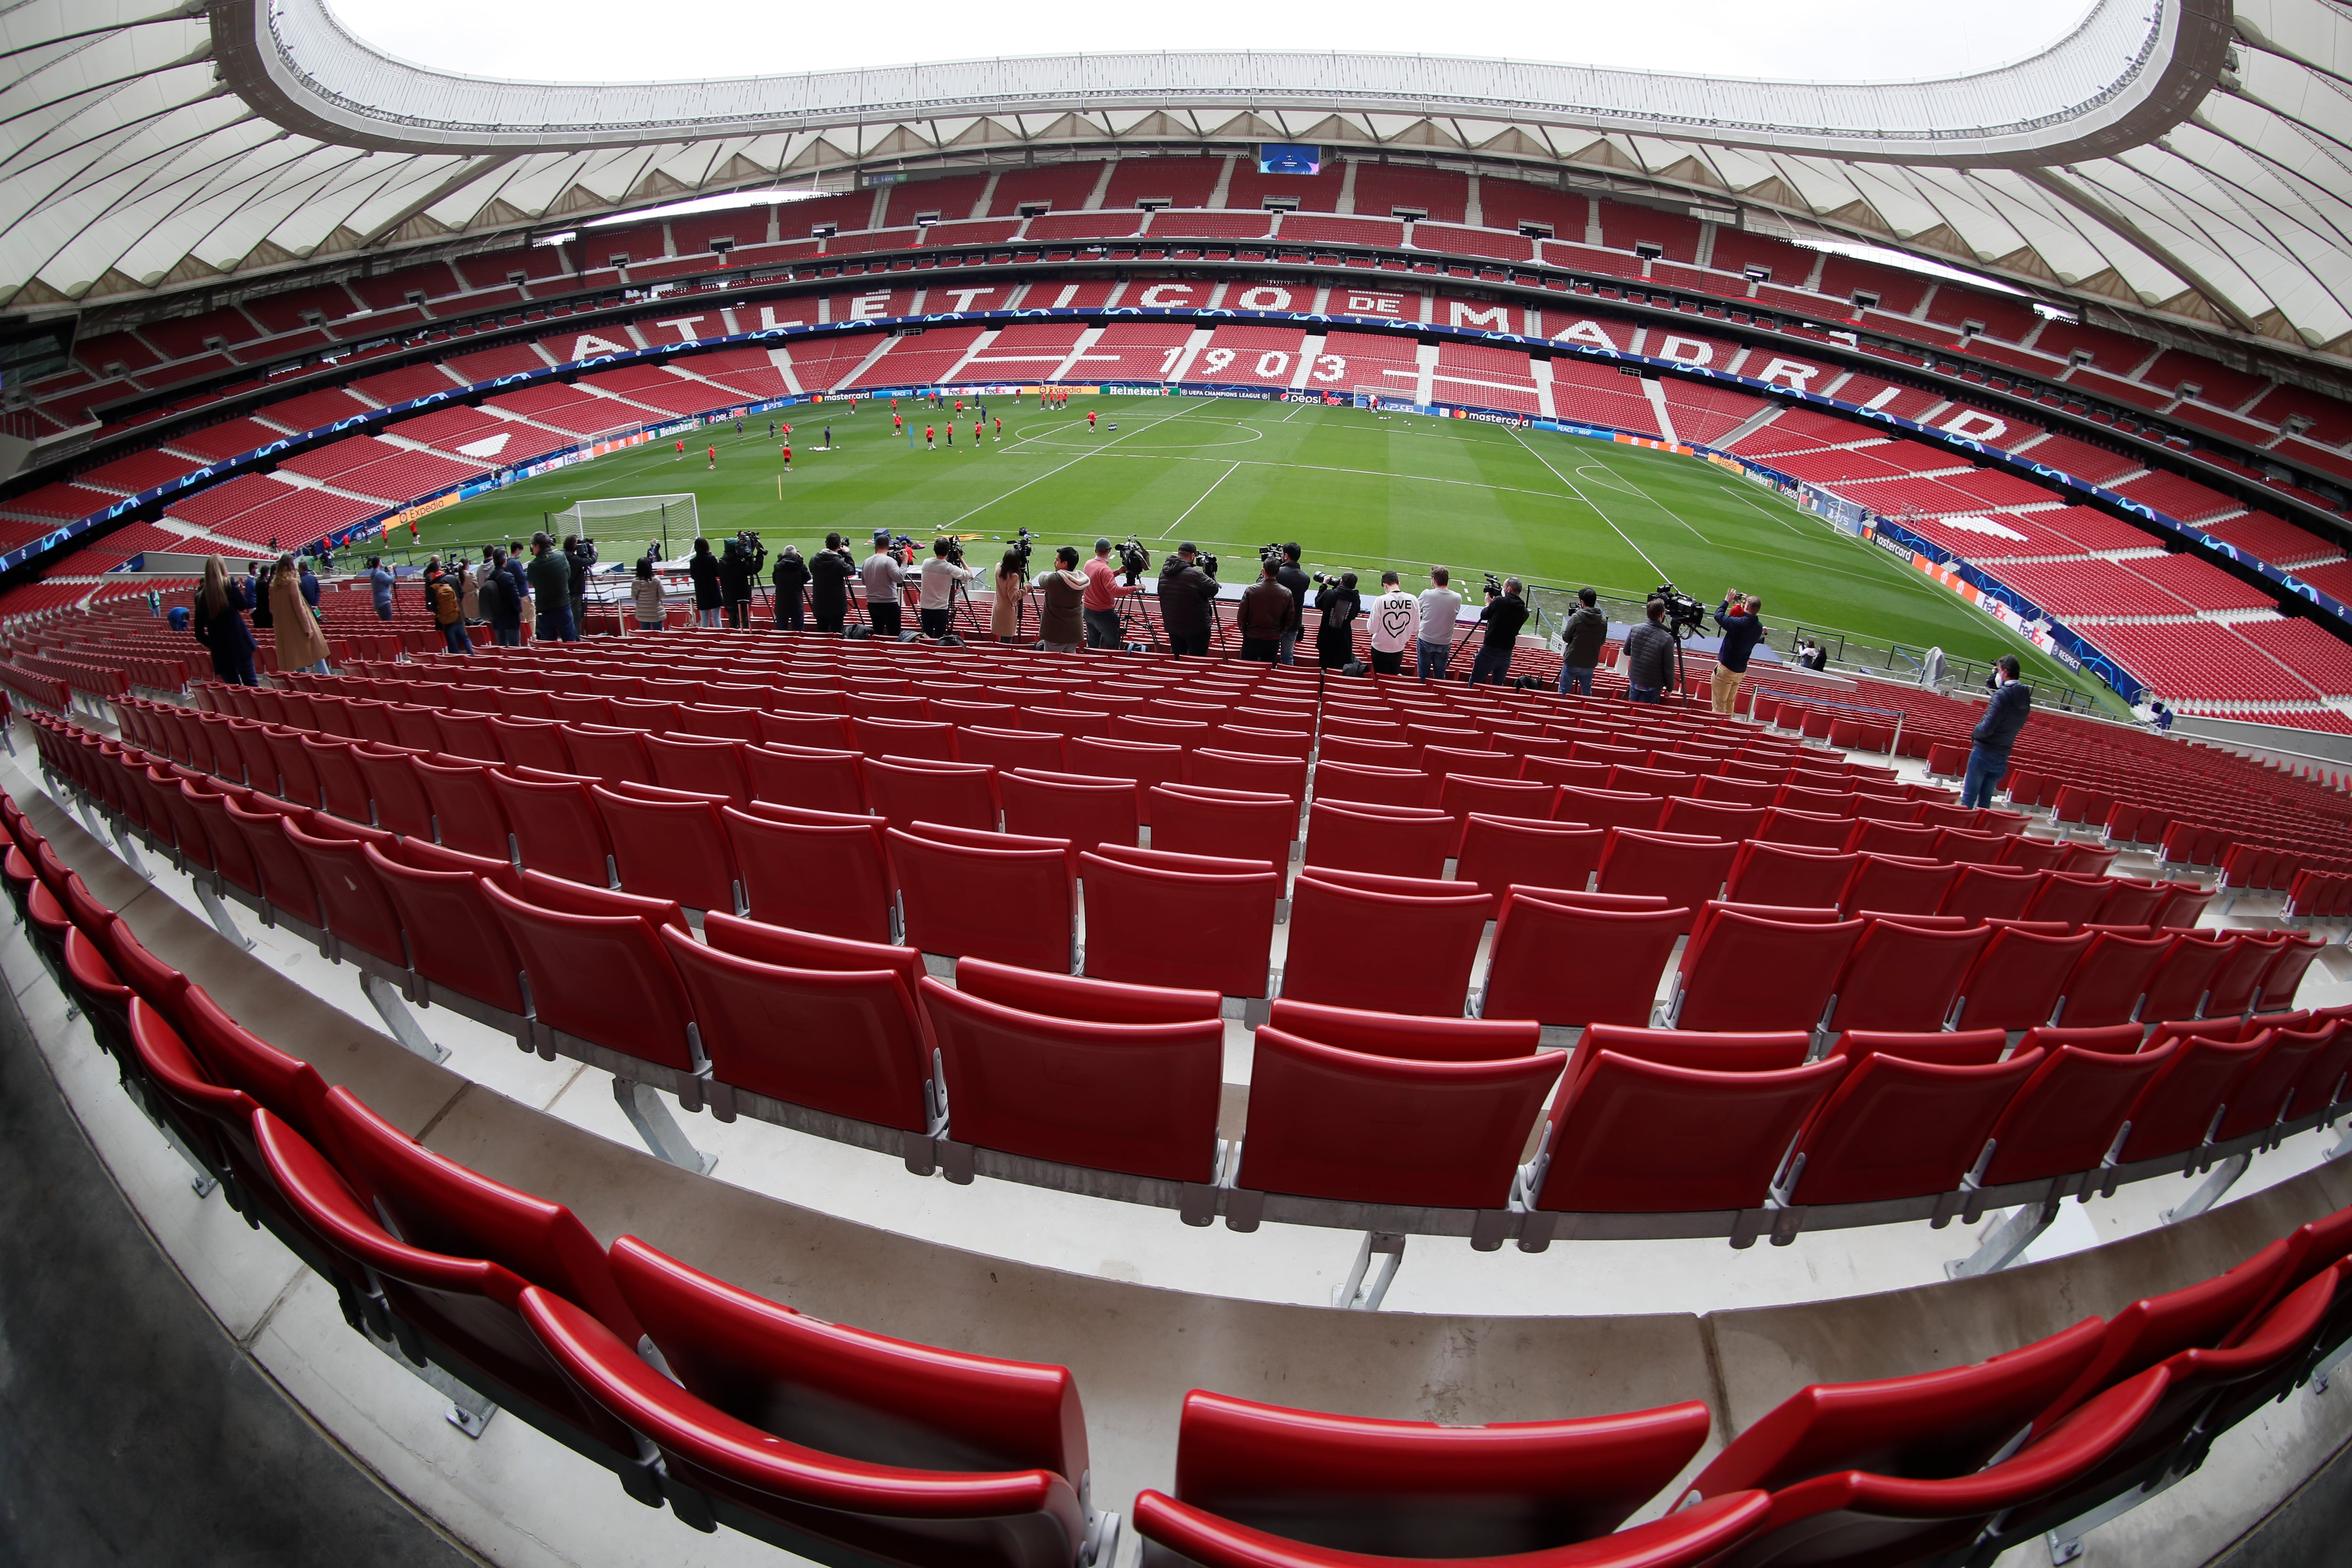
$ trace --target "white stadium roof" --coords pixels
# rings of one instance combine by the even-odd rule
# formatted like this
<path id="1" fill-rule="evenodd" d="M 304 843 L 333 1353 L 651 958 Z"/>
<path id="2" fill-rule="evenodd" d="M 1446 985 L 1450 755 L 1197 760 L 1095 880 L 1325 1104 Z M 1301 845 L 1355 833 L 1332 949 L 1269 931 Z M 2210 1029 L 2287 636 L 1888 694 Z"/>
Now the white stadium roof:
<path id="1" fill-rule="evenodd" d="M 400 254 L 726 191 L 845 187 L 865 172 L 1214 150 L 1275 140 L 1680 201 L 1768 232 L 1864 240 L 1971 268 L 2042 293 L 2185 318 L 2201 328 L 2352 357 L 2352 17 L 2320 0 L 2098 0 L 2074 31 L 2032 57 L 1975 75 L 1875 84 L 1803 84 L 1416 54 L 1172 52 L 1034 57 L 690 82 L 583 85 L 488 79 L 413 65 L 370 47 L 315 0 L 26 0 L 0 14 L 6 58 L 5 177 L 0 179 L 0 296 L 16 313 L 129 300 L 370 254 Z"/>

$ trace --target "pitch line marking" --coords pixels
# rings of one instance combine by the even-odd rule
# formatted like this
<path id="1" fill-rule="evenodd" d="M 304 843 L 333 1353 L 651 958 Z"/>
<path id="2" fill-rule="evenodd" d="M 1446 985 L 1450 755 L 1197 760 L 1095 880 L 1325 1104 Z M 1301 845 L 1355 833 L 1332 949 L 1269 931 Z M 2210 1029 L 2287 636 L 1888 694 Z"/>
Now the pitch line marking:
<path id="1" fill-rule="evenodd" d="M 1121 435 L 1021 483 L 941 525 L 942 530 L 951 529 L 971 518 L 1004 501 L 1013 495 L 1056 474 L 1126 439 L 1127 435 Z M 1181 409 L 1139 426 L 1129 434 L 1139 434 L 1161 423 L 1181 416 L 1192 410 Z"/>
<path id="2" fill-rule="evenodd" d="M 1519 444 L 1583 502 L 1658 574 L 1661 582 L 1670 581 L 1669 577 L 1612 519 L 1552 463 L 1528 443 L 1515 428 L 1510 433 Z"/>
<path id="3" fill-rule="evenodd" d="M 1238 461 L 1233 461 L 1224 474 L 1218 477 L 1184 512 L 1179 515 L 1159 536 L 1163 541 L 1209 498 L 1211 494 L 1244 465 Z"/>

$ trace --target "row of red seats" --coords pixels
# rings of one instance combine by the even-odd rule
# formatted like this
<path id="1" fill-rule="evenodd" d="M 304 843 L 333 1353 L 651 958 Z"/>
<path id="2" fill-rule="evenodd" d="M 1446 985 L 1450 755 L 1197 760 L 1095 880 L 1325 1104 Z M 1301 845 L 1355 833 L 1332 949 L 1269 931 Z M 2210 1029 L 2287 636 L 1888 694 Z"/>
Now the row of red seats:
<path id="1" fill-rule="evenodd" d="M 1116 1554 L 1118 1521 L 1089 1497 L 1084 1414 L 1068 1371 L 908 1344 L 804 1316 L 696 1271 L 630 1236 L 602 1247 L 564 1206 L 500 1184 L 425 1149 L 310 1067 L 245 1031 L 92 898 L 8 799 L 5 884 L 52 973 L 85 1006 L 131 1087 L 248 1213 L 336 1288 L 352 1328 L 445 1369 L 616 1473 L 630 1494 L 706 1531 L 720 1523 L 782 1543 L 923 1565 L 1105 1564 Z M 1885 1565 L 2000 1548 L 2074 1519 L 2151 1478 L 2195 1468 L 2216 1436 L 2305 1379 L 2352 1333 L 2352 1210 L 2302 1227 L 2228 1272 L 1973 1365 L 1873 1384 L 1810 1386 L 1734 1437 L 1654 1523 L 1620 1527 L 1695 1458 L 1710 1426 L 1702 1403 L 1583 1420 L 1476 1427 L 1347 1418 L 1192 1392 L 1180 1429 L 1173 1492 L 1139 1495 L 1135 1523 L 1153 1550 L 1220 1568 L 1337 1568 L 1402 1548 L 1437 1563 L 1570 1550 L 1583 1568 L 1681 1568 L 1780 1562 L 1788 1550 L 1859 1552 Z M 856 1458 L 869 1427 L 891 1432 L 891 1464 Z"/>
<path id="2" fill-rule="evenodd" d="M 2001 922 L 1979 930 L 1707 905 L 1685 952 L 1675 1007 L 1692 1029 L 1767 1031 L 1687 1080 L 1686 1035 L 1667 1035 L 1666 1078 L 1625 1067 L 1590 1029 L 1579 1058 L 1601 1049 L 1593 1082 L 1545 1054 L 1513 996 L 1547 992 L 1580 1025 L 1646 961 L 1631 1022 L 1641 1024 L 1687 911 L 1653 897 L 1591 897 L 1514 888 L 1503 898 L 1482 1024 L 1386 1023 L 1368 1053 L 1351 1034 L 1279 1079 L 1287 1042 L 1326 1033 L 1296 1005 L 1456 1015 L 1488 904 L 1475 888 L 1316 869 L 1300 878 L 1289 962 L 1264 1049 L 1229 1219 L 1254 1226 L 1269 1185 L 1286 1199 L 1483 1209 L 1473 1240 L 1500 1246 L 1516 1179 L 1534 1209 L 1741 1210 L 1751 1240 L 1769 1205 L 1793 1237 L 1798 1177 L 1807 1206 L 1914 1201 L 1946 1212 L 1981 1181 L 1990 1149 L 2018 1149 L 2006 1183 L 2091 1179 L 2099 1156 L 2190 1160 L 2215 1140 L 2261 1139 L 2335 1102 L 2344 1073 L 2335 1029 L 2281 1016 L 2241 1049 L 2241 1019 L 2273 976 L 2284 1005 L 2310 952 L 2294 938 L 2052 932 Z M 1254 901 L 1262 969 L 1276 879 L 1263 866 L 1108 848 L 1077 858 L 1106 900 L 1099 940 L 1123 942 L 1110 969 L 1142 984 L 1071 976 L 1071 845 L 935 827 L 884 830 L 910 926 L 906 948 L 824 937 L 708 913 L 697 943 L 674 901 L 574 884 L 181 776 L 137 752 L 44 725 L 58 763 L 163 850 L 322 947 L 512 1031 L 519 1040 L 671 1089 L 690 1110 L 726 1090 L 869 1122 L 913 1164 L 969 1179 L 976 1150 L 1181 1185 L 1186 1217 L 1207 1221 L 1219 1167 L 1220 995 L 1154 955 L 1170 913 L 1193 914 L 1189 879 Z M 2172 1074 L 2168 1044 L 2137 1054 L 2121 1076 L 2082 1058 L 2139 1045 L 2138 1002 L 2158 956 L 2198 967 L 2199 1002 L 2227 966 L 2229 1019 L 2168 1026 L 2199 1037 Z M 1629 1094 L 1709 1130 L 1706 1155 L 1673 1139 L 1624 1142 Z M 1952 1009 L 1962 1034 L 1939 1035 L 1941 995 L 1917 1013 L 1922 974 L 1985 976 L 1984 1006 Z M 2055 1010 L 2074 1053 L 2041 1079 L 2039 1042 L 2002 1060 L 2008 1027 L 2035 1026 Z M 1516 1155 L 1549 1100 L 1559 1182 L 1515 1171 Z M 1408 1156 L 1346 1131 L 1408 1113 L 1420 1124 Z M 957 990 L 920 974 L 923 950 L 961 952 Z M 1803 1063 L 1814 1022 L 1843 1031 L 1829 1065 Z M 2105 1081 L 2113 1118 L 2089 1117 L 2086 1078 Z M 2074 984 L 2084 1006 L 2053 1008 L 2058 984 Z M 1853 1058 L 1866 1088 L 1834 1095 Z M 2026 1130 L 2007 1143 L 1991 1135 L 2007 1114 Z M 2127 1120 L 2137 1141 L 2110 1149 Z"/>

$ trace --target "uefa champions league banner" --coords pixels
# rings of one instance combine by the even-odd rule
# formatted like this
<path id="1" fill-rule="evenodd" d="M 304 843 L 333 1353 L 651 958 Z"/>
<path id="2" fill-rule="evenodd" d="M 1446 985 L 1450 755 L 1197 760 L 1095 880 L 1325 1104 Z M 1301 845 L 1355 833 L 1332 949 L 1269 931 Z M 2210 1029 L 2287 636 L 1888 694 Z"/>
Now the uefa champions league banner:
<path id="1" fill-rule="evenodd" d="M 101 524 L 332 436 L 379 429 L 395 419 L 439 406 L 595 370 L 667 361 L 683 353 L 728 346 L 778 342 L 894 327 L 992 323 L 1024 320 L 1128 318 L 1245 321 L 1431 336 L 1580 357 L 1606 363 L 1638 366 L 1738 387 L 1753 395 L 1871 420 L 2103 500 L 2232 560 L 2342 620 L 2352 622 L 2352 608 L 2292 574 L 2192 526 L 2106 489 L 2008 452 L 1962 430 L 1925 425 L 1879 409 L 1841 402 L 1784 381 L 1740 375 L 1681 358 L 1641 354 L 1615 348 L 1595 326 L 1591 336 L 1547 338 L 1496 330 L 1349 314 L 1175 305 L 1056 308 L 926 313 L 908 317 L 864 317 L 838 322 L 782 324 L 738 333 L 699 336 L 687 331 L 705 315 L 651 321 L 678 331 L 680 341 L 635 349 L 584 328 L 573 340 L 574 358 L 551 366 L 447 389 L 293 435 L 193 471 L 68 523 L 0 558 L 0 572 L 23 563 Z M 1194 395 L 1275 399 L 1285 388 L 1185 381 L 1175 385 Z M 1613 440 L 1636 433 L 1538 418 L 1537 426 Z M 860 388 L 856 396 L 921 395 L 921 388 Z M 1261 294 L 1289 295 L 1287 287 L 1244 290 L 1244 300 Z M 1475 318 L 1509 320 L 1509 307 L 1496 307 Z M 1435 405 L 1413 411 L 1440 414 Z"/>

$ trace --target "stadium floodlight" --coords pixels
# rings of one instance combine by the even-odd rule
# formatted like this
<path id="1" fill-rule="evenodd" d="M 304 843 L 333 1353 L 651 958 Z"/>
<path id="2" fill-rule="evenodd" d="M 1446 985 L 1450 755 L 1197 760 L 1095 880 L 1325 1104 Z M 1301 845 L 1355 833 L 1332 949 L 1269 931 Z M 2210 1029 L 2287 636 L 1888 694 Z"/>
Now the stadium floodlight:
<path id="1" fill-rule="evenodd" d="M 689 492 L 584 500 L 547 515 L 548 532 L 560 539 L 564 533 L 575 533 L 584 539 L 624 541 L 635 543 L 672 538 L 687 539 L 700 535 L 697 496 Z"/>

